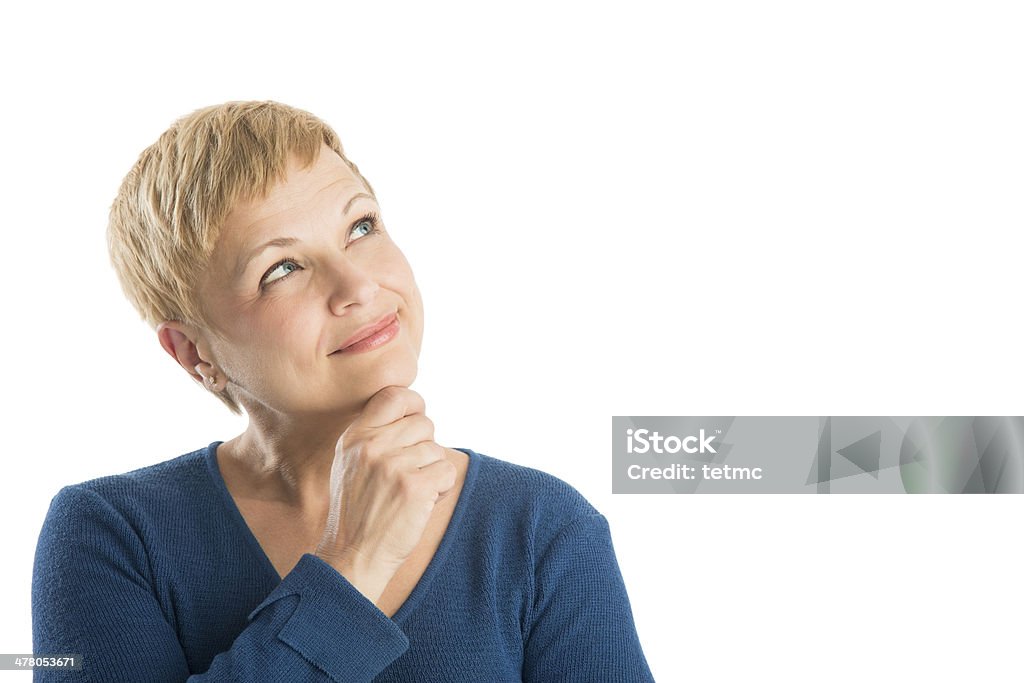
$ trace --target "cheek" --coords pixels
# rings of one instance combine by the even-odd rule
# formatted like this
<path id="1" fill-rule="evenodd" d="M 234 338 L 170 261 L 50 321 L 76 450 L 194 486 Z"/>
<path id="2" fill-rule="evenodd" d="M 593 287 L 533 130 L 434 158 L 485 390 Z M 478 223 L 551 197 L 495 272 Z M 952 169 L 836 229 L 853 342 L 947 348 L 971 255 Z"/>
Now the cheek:
<path id="1" fill-rule="evenodd" d="M 405 258 L 399 253 L 393 271 L 395 278 L 393 289 L 401 295 L 407 309 L 407 319 L 411 341 L 418 352 L 421 347 L 424 327 L 424 305 L 420 291 L 411 268 Z"/>
<path id="2" fill-rule="evenodd" d="M 411 267 L 404 255 L 397 247 L 392 245 L 391 248 L 383 252 L 376 272 L 380 273 L 379 284 L 400 294 L 407 299 L 418 299 L 418 290 Z M 412 301 L 407 302 L 412 305 Z"/>
<path id="3" fill-rule="evenodd" d="M 280 299 L 266 306 L 260 314 L 249 318 L 246 325 L 246 336 L 240 351 L 258 371 L 262 365 L 266 369 L 285 365 L 294 367 L 313 355 L 318 343 L 317 333 L 324 325 L 323 315 L 318 316 L 314 307 L 293 299 Z"/>

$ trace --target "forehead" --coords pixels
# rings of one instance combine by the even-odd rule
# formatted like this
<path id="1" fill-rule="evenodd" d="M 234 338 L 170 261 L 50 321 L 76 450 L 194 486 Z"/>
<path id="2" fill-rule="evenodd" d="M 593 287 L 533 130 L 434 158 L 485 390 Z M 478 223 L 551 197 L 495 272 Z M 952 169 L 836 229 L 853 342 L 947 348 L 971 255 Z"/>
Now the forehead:
<path id="1" fill-rule="evenodd" d="M 323 145 L 317 160 L 309 167 L 301 168 L 297 158 L 290 155 L 285 178 L 272 186 L 265 197 L 237 201 L 228 214 L 222 226 L 218 240 L 226 248 L 243 248 L 251 242 L 253 236 L 258 237 L 277 228 L 282 228 L 300 215 L 319 206 L 344 199 L 358 192 L 366 192 L 365 187 L 344 161 L 329 146 Z"/>

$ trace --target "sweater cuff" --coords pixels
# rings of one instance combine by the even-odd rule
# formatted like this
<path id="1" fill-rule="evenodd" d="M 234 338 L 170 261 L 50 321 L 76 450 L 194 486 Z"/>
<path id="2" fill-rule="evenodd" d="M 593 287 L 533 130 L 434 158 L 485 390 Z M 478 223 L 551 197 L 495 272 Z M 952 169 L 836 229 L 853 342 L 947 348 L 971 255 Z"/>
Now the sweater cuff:
<path id="1" fill-rule="evenodd" d="M 299 594 L 299 603 L 278 634 L 278 638 L 337 681 L 370 680 L 405 652 L 409 645 L 408 639 L 399 627 L 331 565 L 312 553 L 305 553 L 296 565 L 281 582 L 249 615 L 250 622 L 268 605 L 285 596 Z"/>

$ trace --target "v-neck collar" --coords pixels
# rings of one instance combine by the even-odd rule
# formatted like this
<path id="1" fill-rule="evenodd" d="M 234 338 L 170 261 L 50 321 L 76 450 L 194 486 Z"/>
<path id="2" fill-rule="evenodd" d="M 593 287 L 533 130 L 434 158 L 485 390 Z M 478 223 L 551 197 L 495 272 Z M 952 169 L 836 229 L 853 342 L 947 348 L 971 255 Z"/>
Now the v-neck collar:
<path id="1" fill-rule="evenodd" d="M 477 476 L 481 458 L 473 449 L 455 447 L 469 457 L 466 474 L 456 504 L 441 541 L 428 565 L 410 594 L 391 618 L 396 623 L 404 620 L 429 590 L 431 584 L 441 569 L 461 529 Z M 216 456 L 217 447 L 224 441 L 214 441 L 207 446 L 205 456 L 208 472 L 228 512 L 268 576 L 273 579 L 275 586 L 283 580 L 245 520 L 229 491 L 221 473 Z"/>

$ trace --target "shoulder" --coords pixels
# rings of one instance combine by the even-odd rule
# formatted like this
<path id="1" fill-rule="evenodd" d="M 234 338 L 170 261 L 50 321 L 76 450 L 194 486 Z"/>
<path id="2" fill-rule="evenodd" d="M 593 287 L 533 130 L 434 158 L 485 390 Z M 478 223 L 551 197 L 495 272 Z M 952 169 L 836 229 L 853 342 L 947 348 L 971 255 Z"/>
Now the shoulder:
<path id="1" fill-rule="evenodd" d="M 477 458 L 477 480 L 474 484 L 474 505 L 493 519 L 504 519 L 507 526 L 526 536 L 533 547 L 542 548 L 562 532 L 585 521 L 603 517 L 584 495 L 569 483 L 547 472 L 474 451 Z"/>
<path id="2" fill-rule="evenodd" d="M 595 511 L 589 501 L 573 486 L 559 477 L 538 469 L 518 464 L 485 454 L 476 452 L 479 457 L 480 479 L 478 485 L 506 502 L 521 505 L 540 505 L 553 512 L 562 512 L 568 515 L 590 513 Z"/>
<path id="3" fill-rule="evenodd" d="M 79 516 L 90 513 L 101 512 L 122 517 L 134 517 L 136 512 L 157 506 L 162 507 L 180 507 L 184 499 L 194 492 L 196 486 L 201 484 L 206 461 L 205 456 L 208 446 L 157 463 L 121 473 L 101 476 L 63 486 L 51 499 L 49 513 L 52 518 L 70 515 Z"/>

